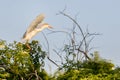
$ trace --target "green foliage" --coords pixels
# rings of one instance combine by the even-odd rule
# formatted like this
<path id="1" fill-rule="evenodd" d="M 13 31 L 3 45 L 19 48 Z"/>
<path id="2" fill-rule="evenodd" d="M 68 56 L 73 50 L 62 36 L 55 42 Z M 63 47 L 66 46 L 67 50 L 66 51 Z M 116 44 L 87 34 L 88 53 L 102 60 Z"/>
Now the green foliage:
<path id="1" fill-rule="evenodd" d="M 90 69 L 82 68 L 79 70 L 69 70 L 68 72 L 64 72 L 64 73 L 59 75 L 57 78 L 57 80 L 120 80 L 120 75 L 119 77 L 120 73 L 112 73 L 111 71 L 108 73 L 103 73 L 93 74 L 94 71 Z M 112 71 L 114 71 L 113 69 Z"/>
<path id="2" fill-rule="evenodd" d="M 65 58 L 66 61 L 61 67 L 53 76 L 53 77 L 51 76 L 45 71 L 44 66 L 45 63 L 44 60 L 46 56 L 46 52 L 44 51 L 42 51 L 41 47 L 38 42 L 39 41 L 33 41 L 30 43 L 25 43 L 25 44 L 18 42 L 20 43 L 15 42 L 10 44 L 7 44 L 5 41 L 1 40 L 0 43 L 0 80 L 4 79 L 11 80 L 120 80 L 120 68 L 118 67 L 117 66 L 114 70 L 114 64 L 107 60 L 100 58 L 100 57 L 97 51 L 92 55 L 91 60 L 83 60 L 83 61 L 71 59 L 74 55 L 68 51 L 67 50 L 67 54 Z"/>
<path id="3" fill-rule="evenodd" d="M 111 72 L 113 67 L 115 67 L 113 66 L 115 65 L 110 62 L 101 58 L 100 58 L 98 53 L 94 53 L 94 56 L 92 60 L 88 61 L 84 61 L 82 65 L 84 67 L 82 68 L 91 69 L 93 74 L 106 73 L 107 73 Z"/>
<path id="4" fill-rule="evenodd" d="M 8 79 L 18 80 L 22 79 L 23 80 L 30 79 L 28 80 L 39 78 L 37 79 L 42 79 L 47 80 L 46 77 L 48 77 L 47 73 L 43 72 L 44 68 L 43 69 L 44 65 L 44 60 L 46 55 L 45 51 L 42 51 L 42 50 L 38 42 L 39 41 L 33 41 L 30 43 L 26 43 L 26 44 L 14 42 L 14 43 L 6 45 L 8 44 L 5 41 L 1 41 L 0 44 L 5 47 L 1 47 L 0 50 L 0 79 L 6 79 L 10 80 Z"/>
<path id="5" fill-rule="evenodd" d="M 64 68 L 63 74 L 59 74 L 59 77 L 58 75 L 57 80 L 120 80 L 120 75 L 119 77 L 120 73 L 120 68 L 112 69 L 114 68 L 114 64 L 111 63 L 111 62 L 104 59 L 100 58 L 99 54 L 95 52 L 92 59 L 90 60 L 85 60 L 82 62 L 76 62 L 76 63 L 71 61 L 70 59 L 69 64 L 71 66 L 67 66 L 65 62 L 65 64 L 63 64 L 63 70 Z"/>

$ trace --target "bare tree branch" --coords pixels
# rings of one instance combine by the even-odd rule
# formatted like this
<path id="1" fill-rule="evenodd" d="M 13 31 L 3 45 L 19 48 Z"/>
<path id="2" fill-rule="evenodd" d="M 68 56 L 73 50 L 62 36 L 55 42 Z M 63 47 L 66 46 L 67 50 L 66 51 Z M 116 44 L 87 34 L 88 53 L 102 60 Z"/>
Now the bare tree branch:
<path id="1" fill-rule="evenodd" d="M 67 17 L 75 23 L 79 29 L 82 35 L 83 39 L 83 40 L 86 46 L 86 39 L 84 35 L 83 31 L 81 27 L 77 22 L 77 21 L 68 15 L 63 12 L 60 11 L 61 14 Z"/>
<path id="2" fill-rule="evenodd" d="M 65 13 L 60 11 L 60 15 L 61 14 L 67 17 L 75 23 L 79 29 L 82 35 L 83 39 L 81 43 L 80 44 L 79 48 L 83 45 L 83 41 L 85 45 L 85 52 L 84 52 L 86 57 L 89 59 L 90 59 L 88 56 L 86 50 L 87 52 L 87 46 L 86 48 L 87 44 L 86 39 L 87 35 L 84 34 L 82 28 L 81 27 L 77 22 L 77 21 Z M 75 41 L 73 39 L 70 40 Z"/>

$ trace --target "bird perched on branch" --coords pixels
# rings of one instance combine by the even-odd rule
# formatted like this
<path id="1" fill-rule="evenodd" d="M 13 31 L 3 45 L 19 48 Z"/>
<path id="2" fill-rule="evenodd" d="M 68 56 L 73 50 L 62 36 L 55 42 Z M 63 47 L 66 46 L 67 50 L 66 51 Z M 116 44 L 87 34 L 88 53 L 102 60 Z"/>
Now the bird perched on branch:
<path id="1" fill-rule="evenodd" d="M 44 18 L 45 18 L 43 14 L 41 14 L 37 16 L 35 20 L 32 21 L 32 22 L 27 29 L 22 38 L 22 41 L 26 41 L 27 42 L 39 32 L 46 28 L 53 28 L 47 23 L 43 23 Z"/>

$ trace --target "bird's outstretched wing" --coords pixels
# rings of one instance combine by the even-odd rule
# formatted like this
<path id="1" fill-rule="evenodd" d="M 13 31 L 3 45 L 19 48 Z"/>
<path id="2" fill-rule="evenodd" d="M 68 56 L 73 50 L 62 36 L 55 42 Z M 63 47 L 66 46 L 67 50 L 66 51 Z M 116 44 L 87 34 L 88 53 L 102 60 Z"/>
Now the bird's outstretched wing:
<path id="1" fill-rule="evenodd" d="M 45 17 L 44 14 L 41 14 L 37 16 L 36 19 L 33 20 L 29 26 L 26 32 L 27 33 L 28 33 L 34 30 L 37 26 L 39 24 L 43 21 L 44 17 Z"/>
<path id="2" fill-rule="evenodd" d="M 39 24 L 42 22 L 45 17 L 44 14 L 41 14 L 37 16 L 31 23 L 27 29 L 23 36 L 23 38 L 30 32 L 34 30 L 38 25 Z"/>

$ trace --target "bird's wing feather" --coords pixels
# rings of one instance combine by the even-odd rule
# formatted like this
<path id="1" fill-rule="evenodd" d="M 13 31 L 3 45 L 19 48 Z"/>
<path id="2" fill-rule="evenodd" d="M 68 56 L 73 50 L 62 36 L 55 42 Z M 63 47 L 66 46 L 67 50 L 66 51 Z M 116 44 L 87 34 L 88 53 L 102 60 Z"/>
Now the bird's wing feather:
<path id="1" fill-rule="evenodd" d="M 25 38 L 26 36 L 26 32 L 25 32 L 22 38 Z"/>
<path id="2" fill-rule="evenodd" d="M 41 14 L 37 16 L 36 19 L 32 21 L 25 34 L 29 33 L 30 32 L 36 28 L 38 24 L 39 24 L 43 21 L 44 17 L 44 14 Z"/>

